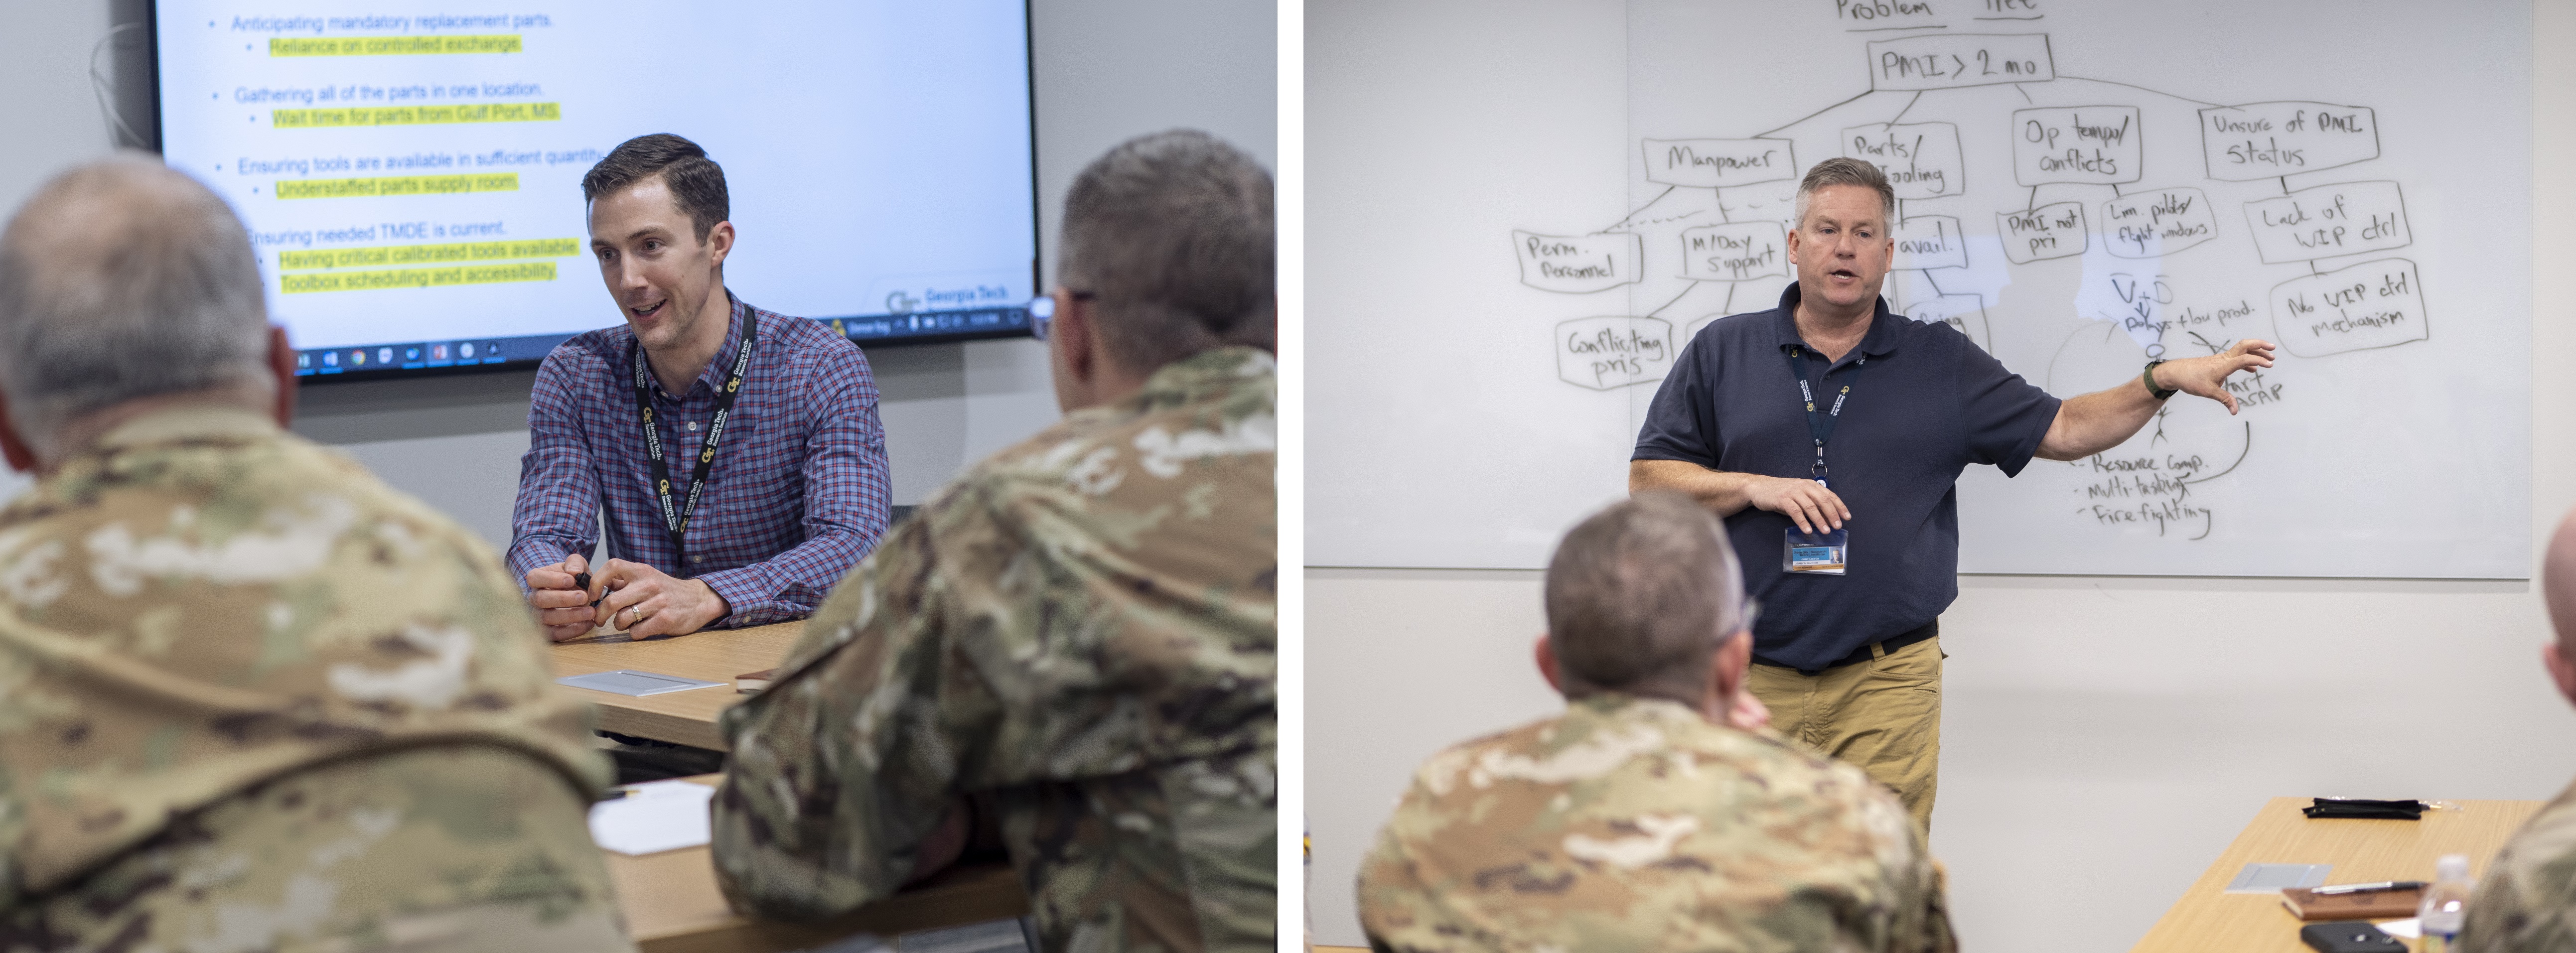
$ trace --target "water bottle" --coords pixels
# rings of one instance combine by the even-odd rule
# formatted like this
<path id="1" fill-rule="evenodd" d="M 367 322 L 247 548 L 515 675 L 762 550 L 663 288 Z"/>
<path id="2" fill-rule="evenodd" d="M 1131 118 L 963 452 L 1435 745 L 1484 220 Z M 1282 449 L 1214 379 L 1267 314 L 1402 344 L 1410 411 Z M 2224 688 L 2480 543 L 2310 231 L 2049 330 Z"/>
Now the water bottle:
<path id="1" fill-rule="evenodd" d="M 2426 889 L 2419 907 L 2420 925 L 2423 941 L 2420 953 L 2449 953 L 2462 926 L 2467 905 L 2476 884 L 2469 874 L 2469 859 L 2464 855 L 2452 854 L 2441 856 L 2437 862 L 2436 881 Z"/>

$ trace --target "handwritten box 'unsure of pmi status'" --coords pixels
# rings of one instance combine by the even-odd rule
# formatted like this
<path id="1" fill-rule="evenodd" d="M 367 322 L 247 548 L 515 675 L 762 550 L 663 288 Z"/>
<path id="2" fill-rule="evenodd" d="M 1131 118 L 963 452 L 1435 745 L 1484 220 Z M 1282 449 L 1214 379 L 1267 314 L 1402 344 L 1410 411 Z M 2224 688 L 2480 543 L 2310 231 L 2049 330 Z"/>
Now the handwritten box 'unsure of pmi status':
<path id="1" fill-rule="evenodd" d="M 2389 347 L 2429 338 L 2429 332 L 2416 265 L 2411 260 L 2392 258 L 2371 261 L 2315 275 L 2304 276 L 2275 286 L 2270 295 L 2277 341 L 2293 355 L 2313 358 L 2359 350 Z"/>
<path id="2" fill-rule="evenodd" d="M 2221 181 L 2247 181 L 2322 170 L 2376 158 L 2380 155 L 2375 114 L 2370 108 L 2301 101 L 2281 101 L 2199 109 L 2207 176 Z"/>

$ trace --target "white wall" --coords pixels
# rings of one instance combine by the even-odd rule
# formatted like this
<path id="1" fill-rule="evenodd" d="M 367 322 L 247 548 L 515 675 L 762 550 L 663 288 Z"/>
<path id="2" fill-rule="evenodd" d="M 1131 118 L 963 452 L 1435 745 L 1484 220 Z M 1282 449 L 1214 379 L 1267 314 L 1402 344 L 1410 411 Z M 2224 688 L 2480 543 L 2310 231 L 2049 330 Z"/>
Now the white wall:
<path id="1" fill-rule="evenodd" d="M 1276 166 L 1276 16 L 1274 4 L 1257 0 L 1033 0 L 1032 21 L 1042 259 L 1051 282 L 1054 238 L 1065 189 L 1084 164 L 1126 137 L 1178 126 L 1202 127 Z M 328 384 L 305 387 L 298 431 L 347 449 L 390 482 L 427 500 L 502 547 L 507 542 L 532 371 L 409 381 Z M 892 466 L 894 503 L 915 503 L 964 466 L 1052 422 L 1057 414 L 1043 346 L 1021 339 L 869 349 Z M 0 0 L 0 85 L 12 102 L 7 149 L 0 149 L 0 214 L 14 209 L 47 177 L 74 162 L 107 152 L 113 142 L 88 78 L 89 53 L 114 22 L 138 21 L 144 14 L 141 0 Z M 111 75 L 139 75 L 139 33 L 98 58 Z M 149 98 L 124 95 L 129 122 L 147 133 Z M 0 495 L 18 485 L 0 478 Z"/>
<path id="2" fill-rule="evenodd" d="M 2547 629 L 2538 596 L 2522 582 L 1964 576 L 1961 598 L 1941 620 L 1948 652 L 1942 783 L 1932 847 L 1950 867 L 1953 905 L 1964 944 L 1979 951 L 2119 950 L 2132 945 L 2270 797 L 2333 794 L 2394 797 L 2548 799 L 2576 776 L 2576 718 L 2548 685 L 2535 656 Z M 1306 792 L 1316 851 L 1311 899 L 1318 943 L 1360 943 L 1350 892 L 1358 861 L 1416 762 L 1446 744 L 1551 713 L 1558 705 L 1526 663 L 1528 642 L 1542 627 L 1536 572 L 1308 569 Z M 2569 156 L 2576 140 L 2576 68 L 2549 53 L 2576 39 L 2576 3 L 2541 0 L 2535 31 L 2535 262 L 2567 261 L 2576 246 L 2558 224 L 2576 216 Z M 2556 368 L 2576 347 L 2557 289 L 2530 275 L 2534 285 L 2533 508 L 2538 542 L 2576 499 L 2576 377 Z M 1329 387 L 1328 365 L 1318 361 L 1311 386 Z"/>

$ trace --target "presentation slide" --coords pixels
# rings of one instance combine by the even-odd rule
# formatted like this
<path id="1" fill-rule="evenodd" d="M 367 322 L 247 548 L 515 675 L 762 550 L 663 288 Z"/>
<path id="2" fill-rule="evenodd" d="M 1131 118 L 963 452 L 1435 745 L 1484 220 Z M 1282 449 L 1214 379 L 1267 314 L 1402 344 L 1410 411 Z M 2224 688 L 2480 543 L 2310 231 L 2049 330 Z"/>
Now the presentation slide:
<path id="1" fill-rule="evenodd" d="M 639 134 L 676 133 L 698 143 L 725 169 L 737 242 L 725 265 L 726 285 L 745 303 L 828 322 L 864 345 L 1026 334 L 1035 281 L 1036 229 L 1026 8 L 1023 0 L 588 3 L 445 9 L 436 4 L 327 0 L 270 6 L 200 0 L 160 0 L 155 9 L 161 141 L 168 165 L 200 178 L 233 205 L 253 237 L 274 318 L 288 329 L 307 375 L 373 374 L 536 361 L 562 339 L 622 320 L 590 254 L 580 179 L 610 148 Z"/>

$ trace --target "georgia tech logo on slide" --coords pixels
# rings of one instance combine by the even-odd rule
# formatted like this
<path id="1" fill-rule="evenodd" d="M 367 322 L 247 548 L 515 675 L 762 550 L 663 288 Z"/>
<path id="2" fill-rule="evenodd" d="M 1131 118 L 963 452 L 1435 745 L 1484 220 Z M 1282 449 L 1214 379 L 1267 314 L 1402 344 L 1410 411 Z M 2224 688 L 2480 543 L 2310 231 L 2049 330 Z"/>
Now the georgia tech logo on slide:
<path id="1" fill-rule="evenodd" d="M 886 299 L 886 309 L 892 314 L 908 314 L 915 310 L 921 303 L 919 299 L 911 297 L 901 290 L 890 292 Z"/>

